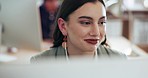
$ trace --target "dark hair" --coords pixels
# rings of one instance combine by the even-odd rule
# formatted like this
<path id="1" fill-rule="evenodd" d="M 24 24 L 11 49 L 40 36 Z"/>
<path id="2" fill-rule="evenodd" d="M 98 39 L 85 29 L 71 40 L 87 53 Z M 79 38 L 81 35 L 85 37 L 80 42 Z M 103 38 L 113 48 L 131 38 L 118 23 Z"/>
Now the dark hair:
<path id="1" fill-rule="evenodd" d="M 63 39 L 64 37 L 58 26 L 58 22 L 57 24 L 58 18 L 62 18 L 63 20 L 68 21 L 68 19 L 69 15 L 82 6 L 86 3 L 90 2 L 94 3 L 98 1 L 102 3 L 104 6 L 105 8 L 105 4 L 103 0 L 64 0 L 58 11 L 55 22 L 55 26 L 56 26 L 53 36 L 54 41 L 53 44 L 54 44 L 53 47 L 57 47 L 62 45 Z M 105 44 L 106 40 L 106 36 L 105 38 L 105 42 L 104 40 L 103 43 L 100 44 Z"/>

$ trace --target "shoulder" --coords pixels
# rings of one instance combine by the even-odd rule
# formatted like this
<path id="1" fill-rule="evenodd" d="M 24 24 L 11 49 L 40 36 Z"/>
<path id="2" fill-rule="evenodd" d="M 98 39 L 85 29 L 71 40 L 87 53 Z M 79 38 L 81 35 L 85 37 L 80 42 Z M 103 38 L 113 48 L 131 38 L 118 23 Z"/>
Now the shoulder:
<path id="1" fill-rule="evenodd" d="M 113 57 L 117 58 L 115 57 L 120 58 L 126 59 L 128 57 L 126 55 L 122 53 L 117 51 L 105 46 L 101 45 L 98 47 L 98 50 L 101 56 L 102 54 L 105 55 L 106 55 L 112 58 L 112 57 L 115 58 Z"/>
<path id="2" fill-rule="evenodd" d="M 36 55 L 31 57 L 30 62 L 33 63 L 44 63 L 45 61 L 45 63 L 51 60 L 54 60 L 58 58 L 63 58 L 65 55 L 65 51 L 63 47 L 61 46 L 57 47 L 51 48 L 50 49 L 42 52 Z"/>
<path id="3" fill-rule="evenodd" d="M 51 49 L 44 51 L 36 55 L 31 57 L 30 62 L 32 63 L 36 63 L 43 62 L 43 61 L 48 59 L 51 58 L 55 58 L 56 50 L 59 48 L 51 48 Z"/>

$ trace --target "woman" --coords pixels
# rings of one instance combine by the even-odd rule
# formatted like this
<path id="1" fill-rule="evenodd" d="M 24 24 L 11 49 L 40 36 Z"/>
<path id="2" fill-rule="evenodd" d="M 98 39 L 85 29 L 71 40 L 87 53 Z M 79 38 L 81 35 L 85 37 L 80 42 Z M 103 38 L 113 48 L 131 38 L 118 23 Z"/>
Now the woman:
<path id="1" fill-rule="evenodd" d="M 125 55 L 121 54 L 110 49 L 106 47 L 105 48 L 106 40 L 106 32 L 105 34 L 106 26 L 106 9 L 103 0 L 64 0 L 58 12 L 58 14 L 55 23 L 56 28 L 54 34 L 54 44 L 52 48 L 51 49 L 44 52 L 31 58 L 31 62 L 39 62 L 39 60 L 43 59 L 47 61 L 47 58 L 50 57 L 56 58 L 61 56 L 66 57 L 66 59 L 72 58 L 74 56 L 80 56 L 96 57 L 100 57 L 104 56 L 109 57 L 113 57 L 117 56 L 121 57 L 125 57 Z"/>

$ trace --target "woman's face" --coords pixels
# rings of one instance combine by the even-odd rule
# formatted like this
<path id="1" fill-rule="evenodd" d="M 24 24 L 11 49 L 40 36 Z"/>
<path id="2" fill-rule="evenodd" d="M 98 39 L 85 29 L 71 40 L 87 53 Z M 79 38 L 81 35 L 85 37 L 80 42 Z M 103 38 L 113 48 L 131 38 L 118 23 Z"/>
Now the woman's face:
<path id="1" fill-rule="evenodd" d="M 106 13 L 106 9 L 105 8 L 102 4 L 103 3 L 97 2 L 93 3 L 87 3 L 85 4 L 81 7 L 75 11 L 71 14 L 69 15 L 69 19 L 66 23 L 68 24 L 66 24 L 66 28 L 67 36 L 68 46 L 73 47 L 73 48 L 81 51 L 82 52 L 92 52 L 96 50 L 98 46 L 101 42 L 102 41 L 104 40 L 105 32 Z"/>

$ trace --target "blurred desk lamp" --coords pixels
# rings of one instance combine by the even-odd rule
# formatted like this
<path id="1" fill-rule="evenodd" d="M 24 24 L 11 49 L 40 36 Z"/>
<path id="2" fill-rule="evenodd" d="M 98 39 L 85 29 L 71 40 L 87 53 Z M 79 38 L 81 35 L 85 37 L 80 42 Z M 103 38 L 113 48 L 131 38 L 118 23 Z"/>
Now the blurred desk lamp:
<path id="1" fill-rule="evenodd" d="M 122 8 L 121 10 L 122 4 L 122 0 L 105 0 L 107 10 L 109 10 L 113 15 L 117 17 L 121 17 L 122 15 Z"/>
<path id="2" fill-rule="evenodd" d="M 143 3 L 145 8 L 148 8 L 148 0 L 144 0 L 144 2 Z"/>

